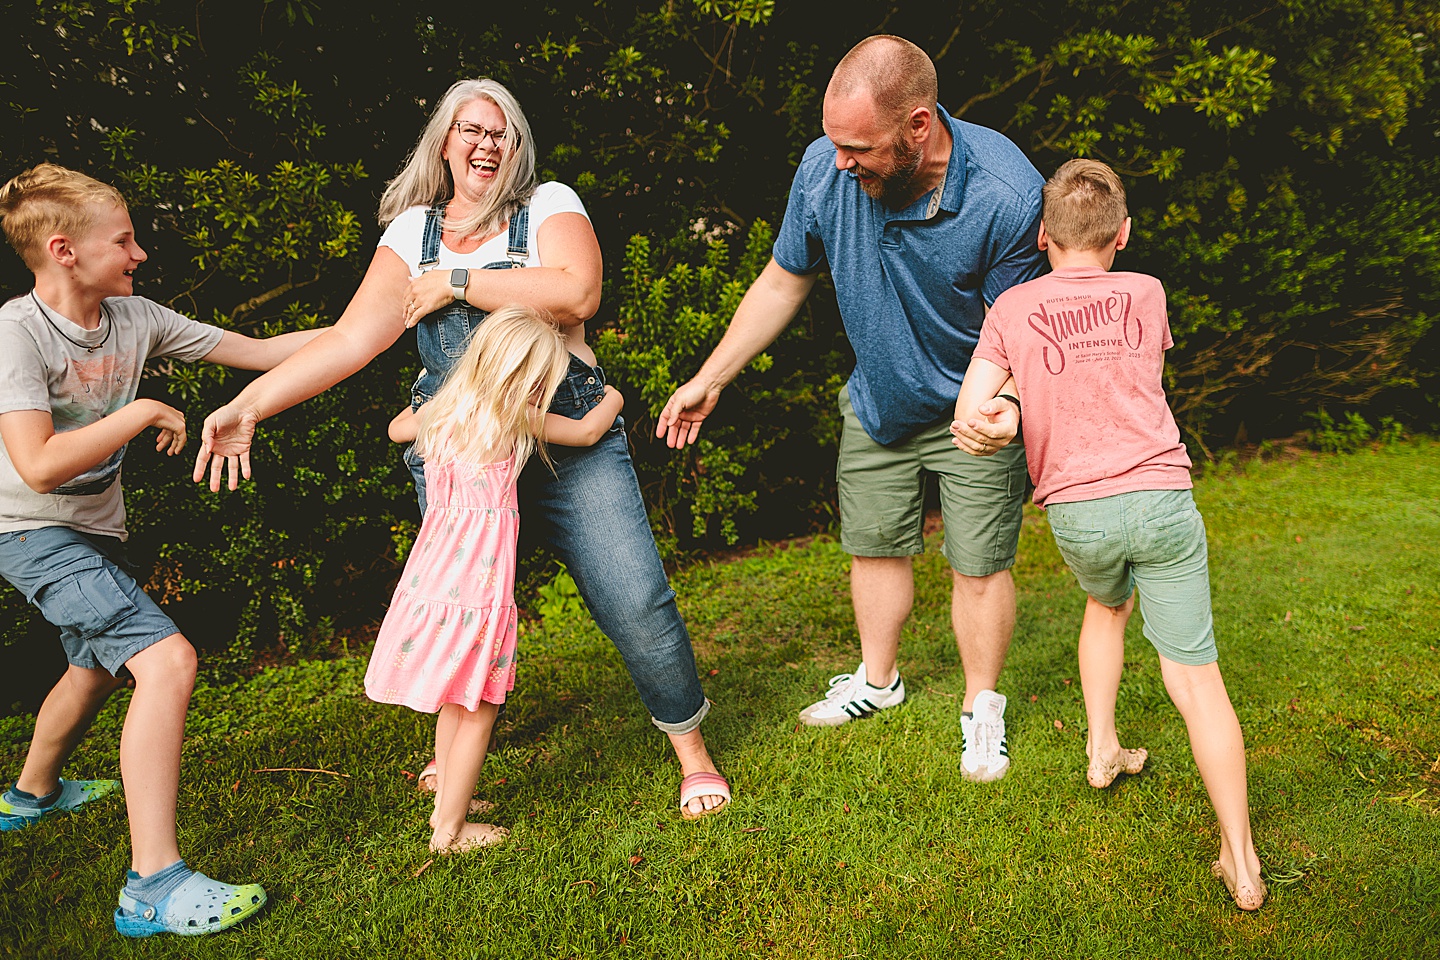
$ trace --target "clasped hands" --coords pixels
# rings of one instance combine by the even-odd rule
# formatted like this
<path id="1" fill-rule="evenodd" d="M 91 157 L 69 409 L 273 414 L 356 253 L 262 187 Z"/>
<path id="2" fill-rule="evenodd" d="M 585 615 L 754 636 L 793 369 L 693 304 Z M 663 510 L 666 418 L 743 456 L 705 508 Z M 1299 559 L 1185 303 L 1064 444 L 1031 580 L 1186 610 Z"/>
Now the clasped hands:
<path id="1" fill-rule="evenodd" d="M 996 397 L 978 404 L 975 416 L 954 420 L 951 424 L 950 431 L 954 445 L 967 453 L 977 456 L 989 456 L 996 453 L 1017 436 L 1019 425 L 1019 412 L 1015 405 L 1007 400 Z"/>

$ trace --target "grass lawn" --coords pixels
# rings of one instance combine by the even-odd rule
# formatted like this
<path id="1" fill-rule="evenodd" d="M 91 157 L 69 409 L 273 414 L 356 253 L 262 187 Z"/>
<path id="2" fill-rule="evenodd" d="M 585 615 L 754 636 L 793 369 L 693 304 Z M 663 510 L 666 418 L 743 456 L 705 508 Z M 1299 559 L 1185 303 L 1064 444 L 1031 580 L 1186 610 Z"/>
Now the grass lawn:
<path id="1" fill-rule="evenodd" d="M 1118 712 L 1123 743 L 1150 748 L 1146 770 L 1099 792 L 1085 784 L 1084 719 L 1074 644 L 1085 599 L 1061 563 L 1039 511 L 1028 513 L 1018 567 L 1018 626 L 1001 688 L 1007 695 L 1012 772 L 994 785 L 967 784 L 958 774 L 960 673 L 949 623 L 947 578 L 937 536 L 918 563 L 917 603 L 900 654 L 909 700 L 875 719 L 830 730 L 796 729 L 795 713 L 859 660 L 844 555 L 833 539 L 771 547 L 737 562 L 692 567 L 674 578 L 715 708 L 704 730 L 737 795 L 728 813 L 689 824 L 677 815 L 678 767 L 641 707 L 615 652 L 582 615 L 533 626 L 522 636 L 520 674 L 481 785 L 514 838 L 486 853 L 433 861 L 426 849 L 428 807 L 412 780 L 427 757 L 432 718 L 364 699 L 362 658 L 271 669 L 238 686 L 199 689 L 192 705 L 181 792 L 180 843 L 192 865 L 224 880 L 263 882 L 271 904 L 258 920 L 214 938 L 122 941 L 109 919 L 128 859 L 122 801 L 0 836 L 0 956 L 329 958 L 334 957 L 1135 957 L 1434 958 L 1440 950 L 1440 499 L 1440 444 L 1423 440 L 1350 455 L 1261 463 L 1198 481 L 1195 495 L 1208 522 L 1220 661 L 1248 740 L 1253 827 L 1272 897 L 1257 915 L 1240 914 L 1207 869 L 1219 846 L 1212 813 L 1152 650 L 1133 618 Z M 74 777 L 118 777 L 117 744 L 125 697 L 110 703 L 67 771 Z M 0 720 L 0 775 L 17 775 L 32 719 Z"/>

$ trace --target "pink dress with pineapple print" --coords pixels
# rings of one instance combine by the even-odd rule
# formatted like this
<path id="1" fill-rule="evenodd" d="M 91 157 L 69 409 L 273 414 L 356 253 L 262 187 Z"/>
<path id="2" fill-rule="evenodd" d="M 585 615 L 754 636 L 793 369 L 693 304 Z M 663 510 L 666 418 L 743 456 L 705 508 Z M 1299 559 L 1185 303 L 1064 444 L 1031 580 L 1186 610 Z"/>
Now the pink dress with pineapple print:
<path id="1" fill-rule="evenodd" d="M 519 522 L 516 491 L 519 468 L 513 456 L 504 462 L 474 464 L 450 459 L 426 463 L 427 511 L 374 647 L 365 679 L 366 694 L 375 701 L 405 705 L 421 712 L 436 712 L 444 703 L 456 703 L 474 711 L 480 702 L 503 703 L 515 683 L 516 611 L 513 595 Z"/>

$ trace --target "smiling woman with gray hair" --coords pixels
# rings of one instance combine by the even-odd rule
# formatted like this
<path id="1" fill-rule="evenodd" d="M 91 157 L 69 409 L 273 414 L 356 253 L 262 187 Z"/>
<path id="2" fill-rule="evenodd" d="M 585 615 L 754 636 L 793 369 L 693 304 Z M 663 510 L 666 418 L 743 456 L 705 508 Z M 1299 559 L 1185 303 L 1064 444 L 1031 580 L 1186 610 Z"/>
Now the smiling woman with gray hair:
<path id="1" fill-rule="evenodd" d="M 412 389 L 411 404 L 417 409 L 432 396 L 473 331 L 493 309 L 516 302 L 548 313 L 563 328 L 571 355 L 570 370 L 550 410 L 578 420 L 604 398 L 605 377 L 585 339 L 585 322 L 599 309 L 602 273 L 601 252 L 580 197 L 564 183 L 535 183 L 535 150 L 526 119 L 512 93 L 492 79 L 458 81 L 441 99 L 404 166 L 382 195 L 379 218 L 385 230 L 362 284 L 335 325 L 206 418 L 194 477 L 218 490 L 227 472 L 230 489 L 250 473 L 249 450 L 256 423 L 315 395 L 365 366 L 413 325 L 424 369 Z M 650 531 L 620 418 L 592 448 L 555 448 L 552 470 L 538 460 L 527 469 L 519 485 L 527 533 L 536 529 L 568 568 L 597 623 L 616 645 L 655 725 L 668 735 L 682 765 L 681 813 L 689 819 L 721 810 L 731 794 L 707 752 L 698 726 L 710 708 L 698 681 L 689 634 L 678 612 Z M 422 514 L 425 508 L 423 463 L 407 449 Z"/>

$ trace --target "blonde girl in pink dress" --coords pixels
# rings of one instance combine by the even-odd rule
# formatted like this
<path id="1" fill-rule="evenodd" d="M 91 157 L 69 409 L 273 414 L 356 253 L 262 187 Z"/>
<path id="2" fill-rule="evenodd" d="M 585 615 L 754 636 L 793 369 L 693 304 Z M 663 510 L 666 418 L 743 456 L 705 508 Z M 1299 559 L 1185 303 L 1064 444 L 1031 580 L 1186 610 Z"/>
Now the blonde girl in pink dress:
<path id="1" fill-rule="evenodd" d="M 621 411 L 622 397 L 609 387 L 603 401 L 580 421 L 545 413 L 568 368 L 569 356 L 561 330 L 532 308 L 511 305 L 492 312 L 476 331 L 437 395 L 414 414 L 402 413 L 390 426 L 391 439 L 415 439 L 416 450 L 425 460 L 428 508 L 377 639 L 364 682 L 370 699 L 437 714 L 435 743 L 438 780 L 430 850 L 447 855 L 501 842 L 510 832 L 494 824 L 466 822 L 499 706 L 514 686 L 517 617 L 513 595 L 519 522 L 515 483 L 532 451 L 547 459 L 545 443 L 587 447 L 599 440 Z"/>

